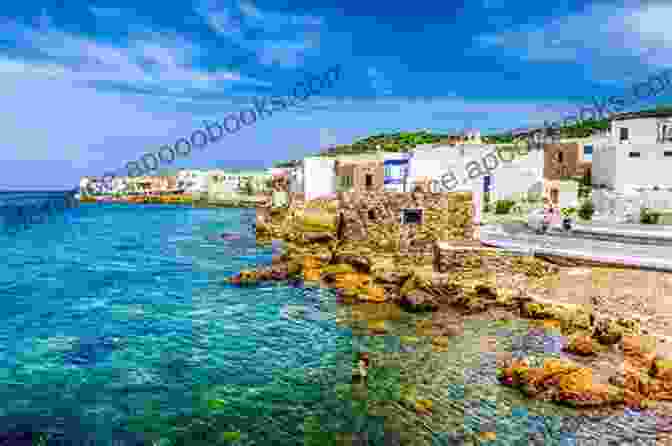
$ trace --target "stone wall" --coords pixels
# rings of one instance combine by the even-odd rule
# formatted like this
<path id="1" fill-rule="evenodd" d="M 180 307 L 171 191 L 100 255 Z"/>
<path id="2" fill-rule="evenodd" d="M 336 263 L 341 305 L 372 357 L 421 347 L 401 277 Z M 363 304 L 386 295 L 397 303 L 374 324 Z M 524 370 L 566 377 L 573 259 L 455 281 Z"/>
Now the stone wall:
<path id="1" fill-rule="evenodd" d="M 335 169 L 337 177 L 344 177 L 349 176 L 352 181 L 352 191 L 359 193 L 370 191 L 373 192 L 382 192 L 384 189 L 384 166 L 382 161 L 363 161 L 351 162 L 338 160 L 335 165 Z M 371 175 L 372 183 L 367 189 L 366 182 L 366 175 Z"/>
<path id="2" fill-rule="evenodd" d="M 588 161 L 583 161 L 583 145 L 576 143 L 555 143 L 553 144 L 544 144 L 544 178 L 550 180 L 559 180 L 563 177 L 570 176 L 582 176 L 587 169 L 590 169 L 592 163 Z M 558 154 L 562 151 L 562 161 L 558 161 Z"/>
<path id="3" fill-rule="evenodd" d="M 381 192 L 377 193 L 339 193 L 339 212 L 343 219 L 343 237 L 344 241 L 369 245 L 371 249 L 384 251 L 432 254 L 434 242 L 438 240 L 464 240 L 473 238 L 472 207 L 472 194 L 468 192 L 434 193 L 412 193 Z M 423 208 L 423 224 L 401 224 L 401 211 L 405 208 Z"/>

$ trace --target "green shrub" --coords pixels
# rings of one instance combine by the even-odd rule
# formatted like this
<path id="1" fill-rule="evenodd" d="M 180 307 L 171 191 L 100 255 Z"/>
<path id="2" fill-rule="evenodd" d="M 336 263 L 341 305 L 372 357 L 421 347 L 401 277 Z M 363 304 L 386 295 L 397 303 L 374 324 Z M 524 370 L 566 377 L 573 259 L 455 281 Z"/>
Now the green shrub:
<path id="1" fill-rule="evenodd" d="M 515 205 L 515 201 L 511 200 L 499 200 L 496 202 L 495 209 L 495 213 L 498 214 L 508 214 L 513 206 Z"/>
<path id="2" fill-rule="evenodd" d="M 569 217 L 573 215 L 577 212 L 577 209 L 573 207 L 569 207 L 565 208 L 562 208 L 561 210 L 561 214 L 565 217 Z"/>
<path id="3" fill-rule="evenodd" d="M 587 200 L 582 203 L 582 204 L 579 209 L 578 212 L 579 217 L 585 220 L 591 220 L 593 215 L 595 211 L 594 206 L 591 200 Z"/>
<path id="4" fill-rule="evenodd" d="M 640 223 L 645 224 L 656 224 L 658 221 L 661 215 L 659 212 L 654 212 L 647 208 L 642 208 L 640 216 Z"/>

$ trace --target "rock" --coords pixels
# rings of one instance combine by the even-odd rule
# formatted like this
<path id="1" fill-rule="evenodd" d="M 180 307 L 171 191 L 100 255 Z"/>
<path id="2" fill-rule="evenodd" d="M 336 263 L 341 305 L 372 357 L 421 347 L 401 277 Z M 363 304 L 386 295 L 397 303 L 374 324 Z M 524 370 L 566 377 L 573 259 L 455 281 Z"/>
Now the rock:
<path id="1" fill-rule="evenodd" d="M 590 356 L 596 354 L 598 348 L 595 342 L 591 336 L 585 333 L 577 333 L 569 337 L 569 341 L 564 349 L 565 351 L 583 356 Z"/>
<path id="2" fill-rule="evenodd" d="M 414 289 L 411 291 L 406 293 L 402 293 L 401 305 L 406 311 L 413 312 L 419 312 L 436 311 L 439 307 L 438 303 L 436 302 L 435 297 L 424 291 L 418 289 Z"/>
<path id="3" fill-rule="evenodd" d="M 526 318 L 535 319 L 553 319 L 561 321 L 561 329 L 564 334 L 569 334 L 583 330 L 591 330 L 594 317 L 591 308 L 583 305 L 554 303 L 550 302 L 542 302 L 533 300 L 527 302 L 521 301 L 520 308 L 521 316 Z"/>
<path id="4" fill-rule="evenodd" d="M 672 360 L 664 358 L 656 358 L 653 362 L 650 371 L 650 375 L 655 378 L 671 382 L 672 384 Z"/>
<path id="5" fill-rule="evenodd" d="M 431 414 L 432 408 L 432 401 L 427 399 L 418 399 L 415 403 L 415 410 L 420 414 L 428 415 Z"/>
<path id="6" fill-rule="evenodd" d="M 336 253 L 333 257 L 333 263 L 346 264 L 351 265 L 362 272 L 369 273 L 371 270 L 371 264 L 370 260 L 366 257 L 360 254 L 350 253 Z"/>
<path id="7" fill-rule="evenodd" d="M 596 322 L 593 336 L 602 344 L 607 345 L 613 345 L 621 341 L 623 335 L 638 336 L 641 332 L 641 328 L 638 321 L 623 319 L 624 318 L 612 319 L 608 318 L 599 320 Z"/>
<path id="8" fill-rule="evenodd" d="M 303 232 L 303 238 L 306 243 L 326 243 L 335 240 L 335 236 L 333 234 L 326 232 Z"/>
<path id="9" fill-rule="evenodd" d="M 373 273 L 374 280 L 379 282 L 397 285 L 401 285 L 409 277 L 411 273 L 407 271 L 384 270 L 380 270 Z"/>
<path id="10" fill-rule="evenodd" d="M 624 358 L 629 364 L 642 369 L 650 370 L 653 364 L 656 354 L 655 350 L 656 346 L 656 341 L 654 337 L 650 336 L 636 336 L 624 335 L 621 342 Z"/>
<path id="11" fill-rule="evenodd" d="M 503 384 L 516 387 L 528 396 L 533 397 L 544 395 L 556 401 L 574 406 L 599 406 L 623 402 L 625 397 L 623 390 L 611 385 L 606 385 L 593 382 L 592 369 L 578 366 L 565 360 L 546 359 L 542 367 L 532 368 L 527 361 L 514 360 L 498 371 L 499 379 Z"/>
<path id="12" fill-rule="evenodd" d="M 303 271 L 303 280 L 306 281 L 315 282 L 320 280 L 321 276 L 321 270 L 318 268 L 304 268 Z"/>
<path id="13" fill-rule="evenodd" d="M 432 338 L 432 345 L 435 351 L 447 351 L 451 343 L 450 338 L 447 336 L 436 336 Z"/>
<path id="14" fill-rule="evenodd" d="M 603 345 L 613 345 L 618 343 L 622 339 L 623 333 L 623 328 L 611 320 L 598 320 L 595 325 L 593 336 Z"/>
<path id="15" fill-rule="evenodd" d="M 387 329 L 386 327 L 385 320 L 371 320 L 373 321 L 368 321 L 368 329 L 374 334 L 383 334 L 387 333 Z"/>
<path id="16" fill-rule="evenodd" d="M 347 264 L 333 264 L 322 268 L 322 278 L 327 281 L 331 282 L 335 281 L 337 277 L 346 274 L 352 274 L 357 272 L 351 265 Z"/>
<path id="17" fill-rule="evenodd" d="M 370 276 L 360 273 L 346 273 L 336 275 L 334 285 L 337 289 L 346 290 L 353 290 L 362 289 L 370 283 Z"/>

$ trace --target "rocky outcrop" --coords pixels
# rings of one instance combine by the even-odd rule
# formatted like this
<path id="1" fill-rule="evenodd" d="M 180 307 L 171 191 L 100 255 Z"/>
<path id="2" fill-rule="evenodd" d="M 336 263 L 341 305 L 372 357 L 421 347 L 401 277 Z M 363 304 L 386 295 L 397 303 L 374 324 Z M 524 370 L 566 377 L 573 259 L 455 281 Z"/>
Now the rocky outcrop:
<path id="1" fill-rule="evenodd" d="M 530 300 L 526 302 L 521 300 L 520 311 L 521 316 L 526 318 L 533 319 L 556 320 L 560 322 L 560 326 L 563 334 L 568 335 L 580 331 L 588 331 L 592 332 L 592 326 L 594 319 L 593 311 L 591 306 L 571 304 L 564 304 L 549 302 L 538 300 Z"/>
<path id="2" fill-rule="evenodd" d="M 577 407 L 582 406 L 600 406 L 623 403 L 625 398 L 624 391 L 616 386 L 594 382 L 592 370 L 586 367 L 582 367 L 569 361 L 556 359 L 546 359 L 541 367 L 532 367 L 527 360 L 514 360 L 510 361 L 498 370 L 498 378 L 502 384 L 520 389 L 527 397 L 545 399 Z"/>

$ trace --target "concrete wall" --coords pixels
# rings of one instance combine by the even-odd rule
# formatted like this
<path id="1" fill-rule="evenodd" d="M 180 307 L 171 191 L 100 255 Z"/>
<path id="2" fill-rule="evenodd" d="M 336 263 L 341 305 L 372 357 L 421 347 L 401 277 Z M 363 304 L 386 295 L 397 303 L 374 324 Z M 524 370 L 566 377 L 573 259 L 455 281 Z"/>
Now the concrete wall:
<path id="1" fill-rule="evenodd" d="M 614 146 L 597 146 L 594 151 L 591 172 L 591 180 L 593 185 L 598 185 L 603 184 L 610 187 L 614 187 L 616 179 L 617 148 Z"/>
<path id="2" fill-rule="evenodd" d="M 492 181 L 491 196 L 493 200 L 514 199 L 520 199 L 523 194 L 530 194 L 532 193 L 541 195 L 543 192 L 543 179 L 544 155 L 542 151 L 530 151 L 528 155 L 514 159 L 510 162 L 500 162 L 499 167 L 491 172 Z"/>
<path id="3" fill-rule="evenodd" d="M 312 200 L 316 198 L 329 196 L 335 194 L 336 190 L 335 160 L 331 159 L 311 158 L 307 158 L 303 160 L 304 180 L 304 191 L 306 200 Z"/>
<path id="4" fill-rule="evenodd" d="M 672 185 L 672 156 L 664 156 L 665 151 L 672 153 L 672 144 L 620 144 L 615 146 L 616 158 L 616 164 L 615 173 L 613 176 L 613 186 L 616 191 L 625 191 L 628 185 L 659 185 L 663 186 Z M 630 152 L 640 153 L 640 157 L 629 157 Z"/>
<path id="5" fill-rule="evenodd" d="M 620 130 L 622 128 L 628 128 L 629 144 L 653 144 L 657 143 L 658 130 L 657 127 L 658 118 L 639 118 L 620 121 L 612 121 L 611 126 L 611 144 L 619 144 Z"/>

